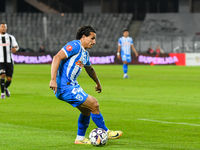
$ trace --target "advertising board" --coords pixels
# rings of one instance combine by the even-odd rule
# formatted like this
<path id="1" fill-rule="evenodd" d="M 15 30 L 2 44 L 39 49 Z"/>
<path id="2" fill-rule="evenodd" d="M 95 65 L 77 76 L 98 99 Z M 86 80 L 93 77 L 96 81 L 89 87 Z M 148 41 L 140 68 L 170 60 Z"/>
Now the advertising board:
<path id="1" fill-rule="evenodd" d="M 185 54 L 183 53 L 176 53 L 162 54 L 156 55 L 158 54 L 151 54 L 139 53 L 139 56 L 137 57 L 136 58 L 134 54 L 132 54 L 132 61 L 129 63 L 131 64 L 142 65 L 185 65 Z M 22 53 L 17 53 L 13 54 L 13 59 L 15 64 L 51 64 L 53 57 L 56 54 L 54 53 L 26 53 L 20 52 Z M 90 60 L 91 64 L 122 64 L 122 61 L 118 59 L 116 53 L 91 53 L 90 56 Z M 200 55 L 196 56 L 197 55 L 188 55 L 188 60 L 189 60 L 193 61 L 188 63 L 190 64 L 194 62 L 199 63 L 198 60 L 199 62 Z"/>

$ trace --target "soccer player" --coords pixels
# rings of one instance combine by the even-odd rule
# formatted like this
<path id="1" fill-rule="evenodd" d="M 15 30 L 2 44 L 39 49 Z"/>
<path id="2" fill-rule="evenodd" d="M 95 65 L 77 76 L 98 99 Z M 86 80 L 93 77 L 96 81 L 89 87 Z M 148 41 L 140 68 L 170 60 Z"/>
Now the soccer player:
<path id="1" fill-rule="evenodd" d="M 128 63 L 132 62 L 131 61 L 131 48 L 134 52 L 136 57 L 138 57 L 138 54 L 133 44 L 133 40 L 130 36 L 129 38 L 129 32 L 127 29 L 123 30 L 123 35 L 120 39 L 119 37 L 118 44 L 117 58 L 120 59 L 120 51 L 121 53 L 121 57 L 123 64 L 123 70 L 124 74 L 123 78 L 129 78 L 128 73 L 127 75 L 128 69 Z"/>
<path id="2" fill-rule="evenodd" d="M 12 58 L 12 53 L 14 53 L 19 50 L 18 44 L 14 36 L 7 33 L 6 34 L 7 28 L 7 24 L 3 22 L 1 22 L 0 25 L 0 66 L 1 84 L 1 98 L 4 99 L 5 97 L 5 93 L 3 92 L 6 92 L 6 96 L 9 97 L 10 95 L 10 93 L 8 89 L 9 85 L 11 84 L 13 72 L 13 68 L 14 66 Z M 5 81 L 5 77 L 7 78 L 6 83 Z"/>
<path id="3" fill-rule="evenodd" d="M 118 138 L 122 135 L 122 131 L 113 131 L 108 129 L 105 124 L 102 114 L 100 113 L 98 101 L 92 96 L 85 93 L 78 83 L 77 78 L 81 72 L 83 67 L 84 67 L 89 76 L 93 79 L 96 84 L 95 89 L 99 93 L 101 92 L 102 88 L 99 80 L 94 69 L 91 64 L 89 60 L 89 53 L 84 49 L 92 48 L 96 41 L 96 31 L 90 26 L 82 26 L 77 32 L 76 36 L 76 40 L 74 40 L 66 44 L 53 58 L 51 69 L 51 74 L 50 89 L 54 90 L 55 96 L 59 99 L 64 101 L 70 104 L 75 107 L 81 112 L 78 121 L 78 127 L 77 136 L 75 140 L 75 144 L 91 144 L 90 140 L 85 137 L 85 132 L 89 125 L 90 121 L 90 116 L 98 128 L 103 128 L 108 134 L 109 139 L 114 139 Z"/>

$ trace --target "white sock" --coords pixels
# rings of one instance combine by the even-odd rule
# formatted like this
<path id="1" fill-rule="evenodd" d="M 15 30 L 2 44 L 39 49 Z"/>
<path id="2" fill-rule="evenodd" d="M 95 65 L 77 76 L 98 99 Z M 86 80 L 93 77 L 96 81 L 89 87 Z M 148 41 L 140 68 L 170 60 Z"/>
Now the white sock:
<path id="1" fill-rule="evenodd" d="M 85 138 L 85 136 L 83 136 L 77 135 L 76 139 L 80 141 L 84 140 Z"/>

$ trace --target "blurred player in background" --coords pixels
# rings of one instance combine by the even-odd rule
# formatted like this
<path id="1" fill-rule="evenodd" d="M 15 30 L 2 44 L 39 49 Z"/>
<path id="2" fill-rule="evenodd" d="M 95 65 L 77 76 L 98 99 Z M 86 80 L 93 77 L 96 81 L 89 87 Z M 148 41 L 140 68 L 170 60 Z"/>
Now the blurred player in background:
<path id="1" fill-rule="evenodd" d="M 75 144 L 91 144 L 90 140 L 85 137 L 85 133 L 89 125 L 90 121 L 90 116 L 98 128 L 103 128 L 108 134 L 108 139 L 114 139 L 118 138 L 122 135 L 122 131 L 113 131 L 109 130 L 105 125 L 103 117 L 101 113 L 100 113 L 98 101 L 93 97 L 84 92 L 84 91 L 77 82 L 77 78 L 81 72 L 83 67 L 84 67 L 89 76 L 94 80 L 96 84 L 95 89 L 99 94 L 101 91 L 101 85 L 96 73 L 89 60 L 89 53 L 84 49 L 92 48 L 96 41 L 96 31 L 90 26 L 82 26 L 78 31 L 76 37 L 77 40 L 72 41 L 66 44 L 54 57 L 52 62 L 50 87 L 54 92 L 57 98 L 66 102 L 77 108 L 81 113 L 78 120 L 78 129 L 77 136 L 75 140 Z"/>
<path id="2" fill-rule="evenodd" d="M 138 57 L 138 54 L 133 44 L 133 40 L 130 36 L 129 38 L 129 32 L 126 28 L 124 31 L 123 29 L 123 35 L 120 39 L 119 37 L 118 43 L 118 47 L 117 56 L 119 60 L 121 57 L 123 64 L 123 70 L 124 74 L 123 78 L 129 78 L 128 73 L 127 75 L 128 69 L 128 63 L 132 62 L 131 61 L 131 48 L 134 52 L 136 57 Z M 121 56 L 120 58 L 120 54 L 121 52 Z"/>
<path id="3" fill-rule="evenodd" d="M 9 92 L 8 88 L 11 83 L 12 79 L 13 71 L 14 64 L 12 58 L 12 53 L 14 53 L 19 50 L 18 44 L 14 36 L 7 33 L 6 34 L 7 28 L 7 24 L 3 22 L 1 22 L 0 25 L 0 65 L 1 83 L 1 97 L 2 99 L 5 98 L 5 93 L 4 93 L 5 91 L 8 98 L 10 96 L 10 92 Z M 5 81 L 5 77 L 7 78 L 6 83 Z"/>

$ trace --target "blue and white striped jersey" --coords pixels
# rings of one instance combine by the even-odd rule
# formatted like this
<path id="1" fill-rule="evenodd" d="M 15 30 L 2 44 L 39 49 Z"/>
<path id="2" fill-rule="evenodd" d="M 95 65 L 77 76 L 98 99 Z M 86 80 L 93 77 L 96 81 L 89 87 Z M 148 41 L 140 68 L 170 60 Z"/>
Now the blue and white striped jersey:
<path id="1" fill-rule="evenodd" d="M 57 84 L 57 88 L 64 88 L 70 85 L 73 86 L 78 85 L 77 78 L 80 74 L 84 66 L 90 66 L 91 64 L 89 60 L 89 53 L 82 47 L 81 42 L 80 40 L 75 40 L 66 44 L 62 49 L 65 53 L 67 58 L 61 61 L 60 65 L 57 72 L 57 80 L 56 78 Z"/>
<path id="2" fill-rule="evenodd" d="M 131 55 L 131 45 L 133 45 L 133 39 L 130 37 L 124 37 L 124 36 L 120 38 L 119 37 L 118 44 L 119 45 L 121 46 L 121 54 L 130 55 Z"/>

